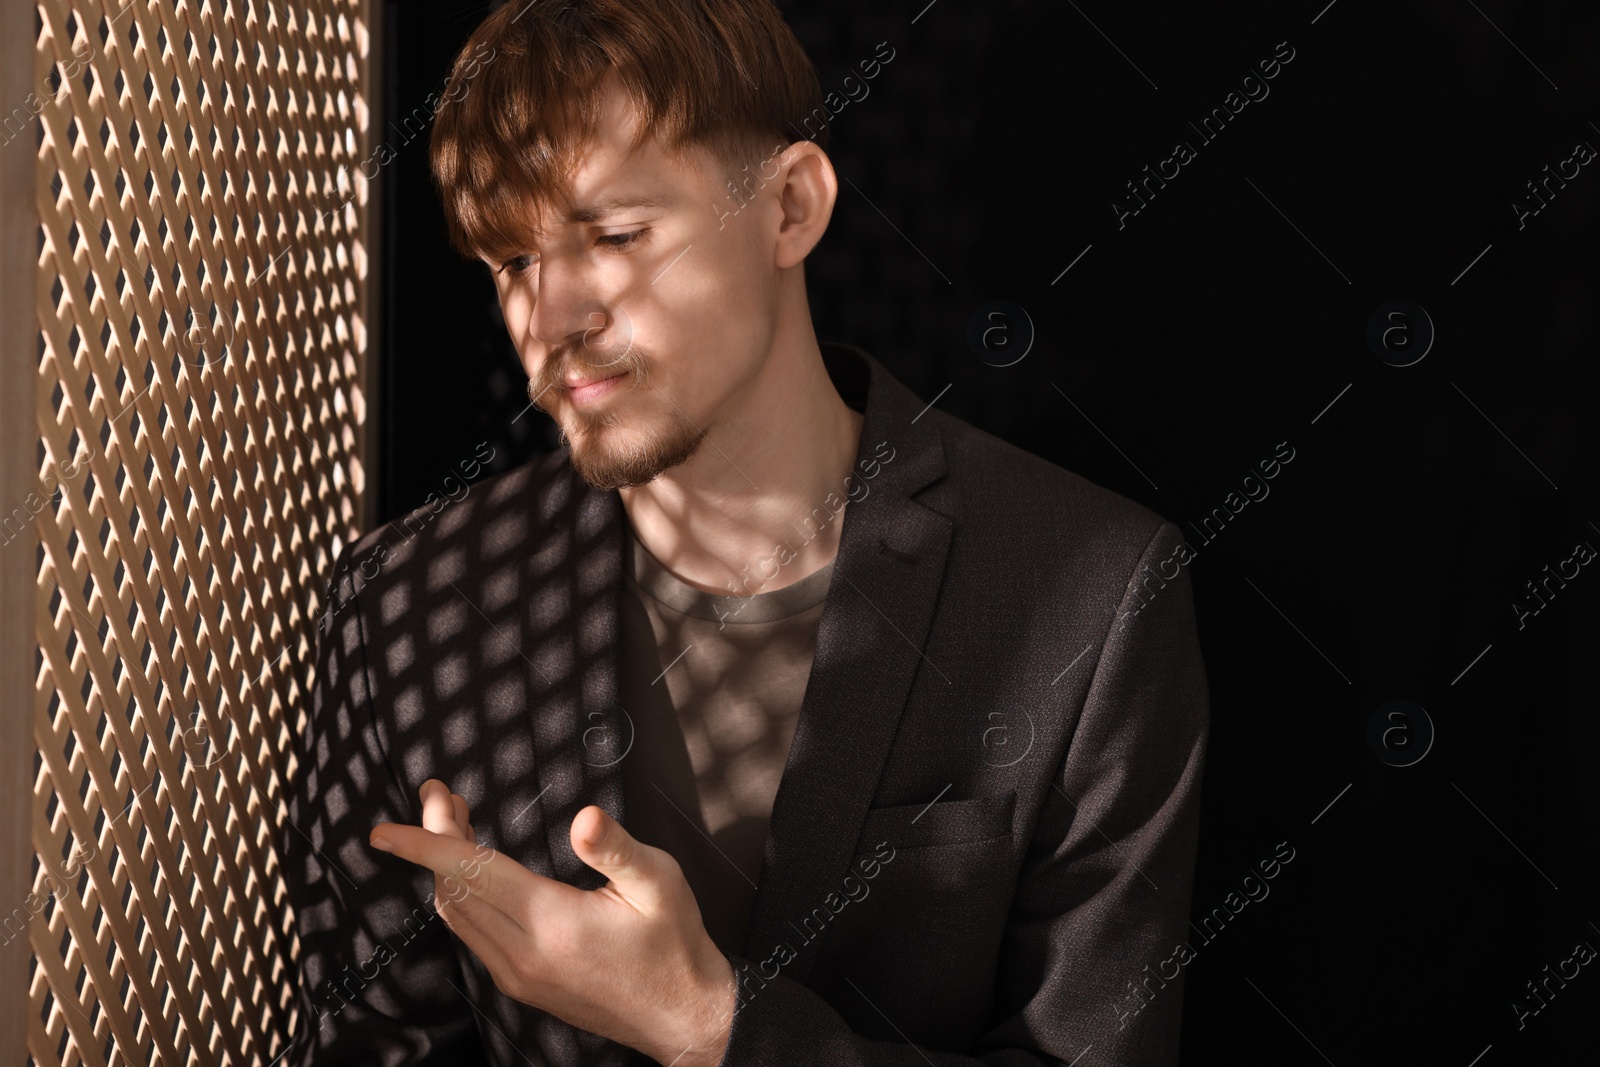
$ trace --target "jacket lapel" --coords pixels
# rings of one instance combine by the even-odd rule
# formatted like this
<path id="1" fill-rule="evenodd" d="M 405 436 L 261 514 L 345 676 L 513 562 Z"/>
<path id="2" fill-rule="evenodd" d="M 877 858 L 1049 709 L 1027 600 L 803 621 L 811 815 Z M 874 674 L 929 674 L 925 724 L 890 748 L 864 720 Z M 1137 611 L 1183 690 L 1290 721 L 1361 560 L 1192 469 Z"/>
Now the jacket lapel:
<path id="1" fill-rule="evenodd" d="M 792 945 L 798 955 L 784 967 L 788 977 L 803 981 L 815 960 L 815 940 L 806 942 L 797 925 L 831 893 L 839 893 L 914 680 L 921 670 L 927 684 L 949 684 L 922 655 L 934 613 L 953 529 L 949 519 L 916 502 L 913 495 L 945 474 L 943 443 L 931 423 L 918 418 L 926 405 L 868 355 L 850 349 L 871 371 L 855 476 L 868 493 L 845 506 L 838 555 L 818 630 L 815 654 L 794 737 L 777 793 L 744 956 L 764 960 L 780 941 Z"/>

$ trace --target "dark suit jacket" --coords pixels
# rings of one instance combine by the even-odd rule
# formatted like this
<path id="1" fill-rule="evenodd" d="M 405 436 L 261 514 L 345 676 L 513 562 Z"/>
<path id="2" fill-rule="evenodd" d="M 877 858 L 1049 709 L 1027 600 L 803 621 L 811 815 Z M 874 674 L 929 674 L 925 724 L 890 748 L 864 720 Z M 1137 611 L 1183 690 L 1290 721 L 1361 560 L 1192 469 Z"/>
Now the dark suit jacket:
<path id="1" fill-rule="evenodd" d="M 1186 934 L 1209 708 L 1187 571 L 1172 561 L 1181 533 L 1156 513 L 928 406 L 859 348 L 823 345 L 841 396 L 865 396 L 865 421 L 836 563 L 798 724 L 777 795 L 744 952 L 730 956 L 743 982 L 724 1067 L 996 1064 L 1165 1065 L 1176 1063 L 1184 974 L 1169 959 Z M 381 820 L 420 822 L 418 785 L 436 776 L 469 800 L 479 841 L 537 872 L 589 890 L 605 883 L 569 847 L 570 820 L 593 802 L 627 825 L 620 768 L 632 735 L 627 709 L 618 706 L 618 618 L 625 518 L 619 494 L 587 486 L 562 451 L 476 484 L 370 533 L 341 553 L 322 620 L 318 675 L 283 840 L 302 963 L 302 1021 L 291 1063 L 622 1065 L 650 1062 L 641 1055 L 506 997 L 431 908 L 433 873 L 368 847 L 368 829 Z"/>

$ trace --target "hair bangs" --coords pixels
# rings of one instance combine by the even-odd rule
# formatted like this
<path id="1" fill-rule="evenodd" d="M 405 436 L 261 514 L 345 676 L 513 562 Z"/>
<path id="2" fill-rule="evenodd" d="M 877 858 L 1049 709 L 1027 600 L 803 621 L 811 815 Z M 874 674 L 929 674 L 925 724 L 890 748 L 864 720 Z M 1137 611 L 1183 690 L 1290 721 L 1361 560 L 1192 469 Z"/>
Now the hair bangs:
<path id="1" fill-rule="evenodd" d="M 461 253 L 498 263 L 524 251 L 539 238 L 543 214 L 571 209 L 572 182 L 585 150 L 598 130 L 604 90 L 612 77 L 636 106 L 639 119 L 632 148 L 657 135 L 667 152 L 680 157 L 693 146 L 705 147 L 730 179 L 743 167 L 756 167 L 776 149 L 804 137 L 794 119 L 816 112 L 822 95 L 814 67 L 770 0 L 538 0 L 525 6 L 519 0 L 492 13 L 471 35 L 451 67 L 431 138 L 429 162 L 443 204 L 452 245 Z M 814 139 L 826 148 L 826 125 Z"/>

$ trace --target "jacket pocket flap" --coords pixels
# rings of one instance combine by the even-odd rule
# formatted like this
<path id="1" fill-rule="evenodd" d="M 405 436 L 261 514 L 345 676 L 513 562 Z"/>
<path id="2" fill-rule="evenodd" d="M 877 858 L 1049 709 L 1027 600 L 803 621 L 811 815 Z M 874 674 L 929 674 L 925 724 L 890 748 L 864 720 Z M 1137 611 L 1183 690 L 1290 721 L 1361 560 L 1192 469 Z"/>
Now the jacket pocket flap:
<path id="1" fill-rule="evenodd" d="M 1011 834 L 1016 796 L 1015 790 L 999 794 L 991 794 L 968 798 L 872 808 L 868 810 L 859 841 L 858 854 L 872 851 L 882 842 L 895 849 L 953 845 L 986 840 Z"/>

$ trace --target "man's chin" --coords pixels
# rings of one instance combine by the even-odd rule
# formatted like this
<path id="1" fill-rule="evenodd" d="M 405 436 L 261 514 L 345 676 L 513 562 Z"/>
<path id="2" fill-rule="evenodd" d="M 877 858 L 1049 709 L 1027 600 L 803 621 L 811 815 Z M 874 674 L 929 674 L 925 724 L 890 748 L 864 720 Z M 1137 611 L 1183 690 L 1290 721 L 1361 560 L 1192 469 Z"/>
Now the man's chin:
<path id="1" fill-rule="evenodd" d="M 664 469 L 651 465 L 628 464 L 605 460 L 581 460 L 569 451 L 574 469 L 592 488 L 603 491 L 634 487 L 647 484 L 660 476 Z"/>
<path id="2" fill-rule="evenodd" d="M 575 471 L 594 488 L 604 490 L 634 487 L 648 484 L 666 471 L 687 461 L 697 453 L 705 434 L 695 433 L 665 440 L 654 439 L 641 446 L 633 443 L 619 447 L 617 442 L 604 440 L 608 435 L 604 430 L 597 434 L 581 430 L 576 440 L 563 434 L 563 442 Z"/>

